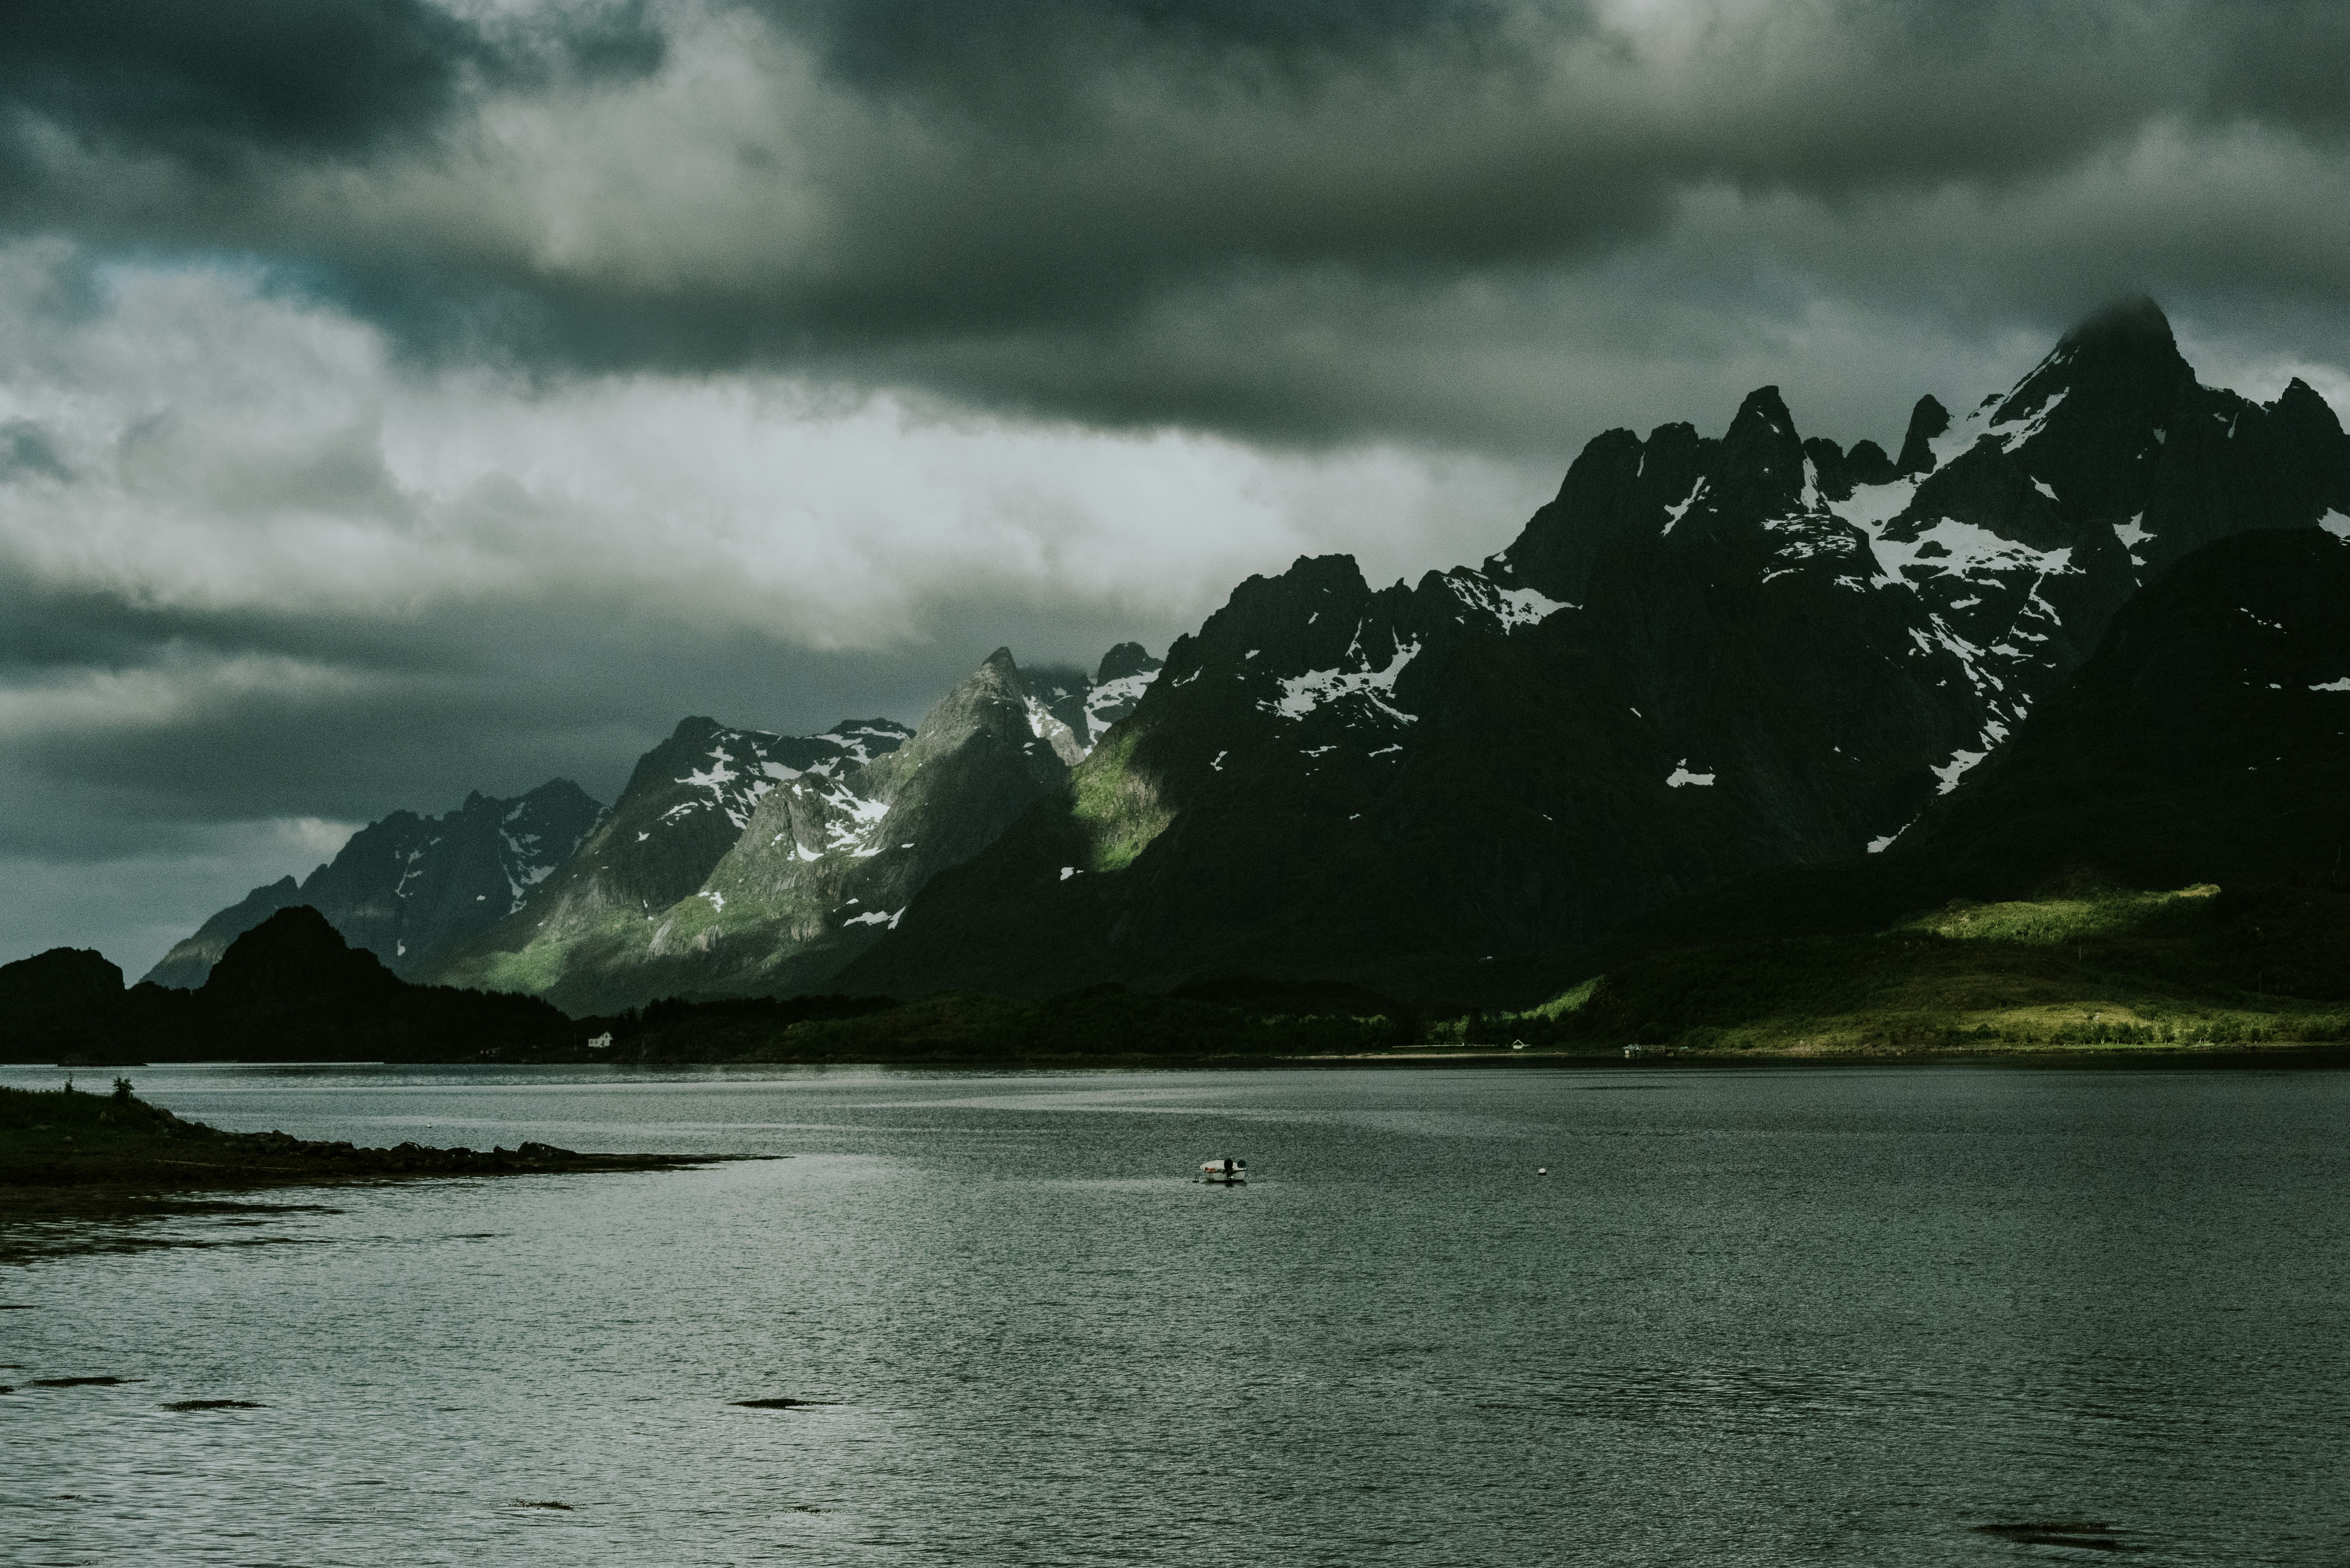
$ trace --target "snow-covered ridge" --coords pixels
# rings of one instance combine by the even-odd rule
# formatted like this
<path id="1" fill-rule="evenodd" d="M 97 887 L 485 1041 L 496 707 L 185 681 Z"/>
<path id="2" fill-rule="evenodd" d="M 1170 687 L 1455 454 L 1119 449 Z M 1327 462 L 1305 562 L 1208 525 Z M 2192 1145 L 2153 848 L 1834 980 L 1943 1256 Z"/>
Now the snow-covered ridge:
<path id="1" fill-rule="evenodd" d="M 907 728 L 886 720 L 843 725 L 818 735 L 796 739 L 754 731 L 723 730 L 712 735 L 703 765 L 690 765 L 686 774 L 671 780 L 691 793 L 662 814 L 661 824 L 678 822 L 703 811 L 717 811 L 738 831 L 744 827 L 760 800 L 775 788 L 807 777 L 835 780 L 894 749 L 912 733 Z M 798 756 L 806 765 L 796 767 L 783 759 L 785 754 Z"/>

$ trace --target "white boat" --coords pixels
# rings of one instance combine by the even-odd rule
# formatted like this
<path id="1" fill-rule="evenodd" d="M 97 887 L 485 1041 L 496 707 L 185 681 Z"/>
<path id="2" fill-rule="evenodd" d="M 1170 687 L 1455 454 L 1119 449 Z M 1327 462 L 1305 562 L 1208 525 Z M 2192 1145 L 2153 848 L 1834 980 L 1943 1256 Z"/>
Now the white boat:
<path id="1" fill-rule="evenodd" d="M 1201 1166 L 1201 1180 L 1211 1183 L 1232 1184 L 1245 1184 L 1247 1178 L 1246 1161 L 1229 1158 L 1207 1160 Z"/>

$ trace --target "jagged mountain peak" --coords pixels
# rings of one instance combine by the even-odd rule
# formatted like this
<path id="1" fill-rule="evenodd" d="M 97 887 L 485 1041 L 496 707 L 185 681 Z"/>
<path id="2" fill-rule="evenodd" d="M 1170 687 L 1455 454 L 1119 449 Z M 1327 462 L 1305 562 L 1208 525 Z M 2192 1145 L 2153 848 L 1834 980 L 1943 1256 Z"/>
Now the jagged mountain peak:
<path id="1" fill-rule="evenodd" d="M 1025 750 L 1039 759 L 1038 765 L 1055 775 L 1082 755 L 1085 748 L 1071 724 L 1054 714 L 1030 683 L 1009 648 L 1000 648 L 929 709 L 902 753 L 905 763 L 917 766 L 937 754 L 963 746 L 973 734 L 983 732 L 997 742 Z"/>
<path id="2" fill-rule="evenodd" d="M 822 981 L 877 936 L 931 875 L 981 850 L 1040 793 L 1054 787 L 1153 680 L 1159 663 L 1137 644 L 1122 644 L 1105 659 L 1134 672 L 1097 685 L 1076 666 L 1023 669 L 1010 648 L 998 648 L 932 705 L 916 728 L 885 719 L 844 722 L 818 736 L 777 736 L 691 718 L 640 761 L 629 789 L 567 866 L 515 916 L 449 959 L 434 976 L 452 983 L 539 992 L 565 1006 L 603 1010 L 640 1004 L 659 995 L 750 993 Z"/>
<path id="3" fill-rule="evenodd" d="M 2167 315 L 2152 297 L 2141 295 L 2116 300 L 2091 312 L 2061 337 L 2057 351 L 2073 350 L 2085 355 L 2110 352 L 2157 355 L 2164 348 L 2177 355 L 2175 335 Z"/>
<path id="4" fill-rule="evenodd" d="M 2034 428 L 2017 447 L 2048 433 L 2058 445 L 2094 454 L 2100 466 L 2110 468 L 2117 459 L 2146 456 L 2151 431 L 2166 429 L 2183 393 L 2196 387 L 2194 371 L 2178 349 L 2168 318 L 2151 299 L 2139 297 L 2107 306 L 2080 322 L 2003 398 L 1998 400 L 1986 423 L 1991 431 L 2029 421 Z"/>
<path id="5" fill-rule="evenodd" d="M 1794 423 L 1776 383 L 1755 389 L 1744 398 L 1723 439 L 1726 446 L 1764 439 L 1764 435 L 1783 441 L 1794 437 Z"/>
<path id="6" fill-rule="evenodd" d="M 1806 488 L 1805 456 L 1792 417 L 1776 386 L 1766 386 L 1748 394 L 1721 442 L 1716 467 L 1718 480 L 1707 500 L 1707 509 L 1740 517 L 1770 515 L 1799 509 Z"/>
<path id="7" fill-rule="evenodd" d="M 1937 463 L 1932 443 L 1950 430 L 1951 414 L 1939 400 L 1929 394 L 1920 397 L 1914 406 L 1896 462 L 1898 475 L 1922 474 L 1930 472 Z"/>
<path id="8" fill-rule="evenodd" d="M 557 777 L 512 799 L 468 792 L 461 806 L 436 818 L 398 809 L 362 828 L 297 886 L 290 875 L 218 912 L 170 950 L 145 978 L 163 986 L 190 990 L 202 984 L 234 940 L 283 909 L 301 905 L 316 909 L 347 940 L 401 972 L 413 972 L 437 953 L 473 939 L 520 907 L 527 894 L 568 857 L 602 815 L 602 807 L 570 781 Z"/>
<path id="9" fill-rule="evenodd" d="M 2330 441 L 2340 447 L 2345 441 L 2342 424 L 2329 402 L 2298 376 L 2292 378 L 2276 400 L 2264 406 L 2264 410 L 2274 415 L 2282 425 L 2291 429 L 2300 439 L 2322 444 Z M 2345 462 L 2345 473 L 2350 473 L 2350 462 Z"/>
<path id="10" fill-rule="evenodd" d="M 1161 666 L 1162 661 L 1152 658 L 1141 643 L 1125 642 L 1116 645 L 1105 653 L 1098 664 L 1094 679 L 1097 685 L 1154 671 Z"/>
<path id="11" fill-rule="evenodd" d="M 1251 577 L 1191 636 L 1180 639 L 1118 744 L 1105 744 L 984 857 L 936 879 L 840 983 L 910 993 L 943 984 L 1060 990 L 1097 981 L 1175 986 L 1232 971 L 1419 989 L 1476 984 L 1495 953 L 1533 951 L 1749 869 L 1832 861 L 1884 850 L 2008 741 L 2029 711 L 2076 666 L 2144 575 L 2232 532 L 2317 524 L 2350 535 L 2348 445 L 2315 395 L 2291 389 L 2268 410 L 2196 384 L 2158 310 L 2135 306 L 2086 321 L 2009 392 L 1959 404 L 1919 399 L 1896 462 L 1873 443 L 1804 440 L 1776 389 L 1757 389 L 1718 439 L 1681 423 L 1604 432 L 1576 455 L 1555 497 L 1497 558 L 1375 591 L 1347 556 L 1301 557 L 1281 576 Z"/>

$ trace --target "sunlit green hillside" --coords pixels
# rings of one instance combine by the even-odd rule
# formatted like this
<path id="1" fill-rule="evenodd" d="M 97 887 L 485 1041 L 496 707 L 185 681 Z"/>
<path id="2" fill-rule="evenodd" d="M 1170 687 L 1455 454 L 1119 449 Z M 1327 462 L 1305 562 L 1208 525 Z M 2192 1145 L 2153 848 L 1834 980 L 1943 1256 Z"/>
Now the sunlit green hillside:
<path id="1" fill-rule="evenodd" d="M 2350 1037 L 2345 954 L 2350 954 L 2350 895 L 2310 889 L 2272 889 L 2235 898 L 2209 885 L 2160 893 L 2090 885 L 2059 886 L 2033 899 L 1950 905 L 1872 935 L 1685 950 L 1656 956 L 1584 981 L 1538 1009 L 1504 1018 L 1440 1026 L 1437 1033 L 1509 1033 L 1538 1046 L 1637 1043 L 1697 1050 L 1820 1053 L 1991 1045 L 2130 1044 L 2152 1046 L 2338 1041 Z"/>

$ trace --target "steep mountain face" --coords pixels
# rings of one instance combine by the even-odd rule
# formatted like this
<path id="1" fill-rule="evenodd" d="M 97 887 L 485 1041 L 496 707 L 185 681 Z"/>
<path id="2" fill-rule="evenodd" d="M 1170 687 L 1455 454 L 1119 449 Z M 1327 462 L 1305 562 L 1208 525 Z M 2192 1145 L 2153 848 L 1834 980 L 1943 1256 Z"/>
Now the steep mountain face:
<path id="1" fill-rule="evenodd" d="M 681 721 L 672 734 L 640 757 L 619 797 L 563 864 L 498 920 L 438 955 L 420 979 L 493 990 L 542 992 L 572 966 L 591 971 L 606 963 L 622 963 L 641 943 L 650 918 L 694 892 L 739 838 L 762 799 L 780 785 L 806 778 L 830 780 L 848 775 L 902 744 L 911 732 L 889 719 L 845 721 L 819 735 L 788 736 L 724 726 L 698 715 Z"/>
<path id="2" fill-rule="evenodd" d="M 2350 842 L 2350 522 L 2322 529 L 2258 530 L 2206 545 L 2159 574 L 2116 614 L 2094 655 L 2034 708 L 2010 742 L 1931 808 L 1892 851 L 1824 867 L 1773 868 L 1659 909 L 1610 931 L 1596 948 L 1546 954 L 1543 974 L 1586 974 L 1677 949 L 1873 931 L 1954 898 L 1995 903 L 2085 875 L 2140 888 L 2171 889 L 2209 881 L 2233 894 L 2282 886 L 2343 888 Z"/>
<path id="3" fill-rule="evenodd" d="M 1038 797 L 1059 787 L 1098 736 L 1131 711 L 1159 667 L 1138 644 L 1120 644 L 1091 676 L 1079 670 L 1024 670 L 1001 649 L 909 731 L 879 720 L 843 727 L 818 740 L 855 740 L 856 753 L 804 763 L 784 749 L 795 743 L 692 720 L 642 761 L 608 822 L 515 917 L 443 962 L 436 976 L 453 983 L 535 992 L 574 1012 L 616 1010 L 668 995 L 764 994 L 817 988 L 878 938 L 931 877 L 979 853 Z"/>
<path id="4" fill-rule="evenodd" d="M 362 829 L 298 886 L 289 876 L 211 917 L 194 934 L 174 946 L 145 980 L 186 990 L 201 985 L 232 941 L 283 909 L 305 904 L 320 911 L 350 944 L 373 953 L 399 974 L 419 973 L 441 954 L 487 929 L 519 909 L 527 892 L 568 858 L 599 815 L 599 805 L 568 780 L 556 779 L 513 800 L 470 794 L 459 810 L 432 819 L 399 811 Z"/>
<path id="5" fill-rule="evenodd" d="M 931 709 L 906 747 L 834 785 L 798 781 L 764 800 L 749 828 L 695 898 L 683 901 L 654 932 L 649 950 L 657 958 L 695 956 L 710 987 L 747 992 L 816 987 L 886 929 L 931 876 L 983 850 L 1035 799 L 1060 785 L 1088 748 L 1052 699 L 1085 724 L 1084 691 L 1055 691 L 1024 675 L 1008 649 L 1001 649 Z"/>
<path id="6" fill-rule="evenodd" d="M 944 984 L 1043 992 L 1107 980 L 1159 988 L 1240 974 L 1351 981 L 1409 994 L 1471 996 L 1518 955 L 1574 944 L 1643 910 L 1766 867 L 1817 865 L 1885 850 L 2000 745 L 2087 653 L 2145 577 L 2207 543 L 2253 528 L 2350 528 L 2350 448 L 2326 404 L 2299 381 L 2265 406 L 2197 384 L 2157 308 L 2143 301 L 2085 322 L 2014 388 L 1955 418 L 1922 399 L 1894 461 L 1877 445 L 1803 438 L 1774 388 L 1756 391 L 1718 441 L 1680 424 L 1595 439 L 1512 547 L 1484 563 L 1373 592 L 1347 556 L 1299 561 L 1284 577 L 1244 583 L 1060 789 L 983 856 L 938 877 L 837 986 L 910 995 Z"/>
<path id="7" fill-rule="evenodd" d="M 1906 856 L 1943 896 L 2008 897 L 2066 865 L 2085 865 L 2132 886 L 2160 888 L 2209 880 L 2227 885 L 2340 881 L 2350 835 L 2350 518 L 2327 530 L 2258 531 L 2220 541 L 2179 562 L 2120 610 L 2094 657 L 2038 707 L 2014 740 L 1917 828 L 1919 843 Z"/>

